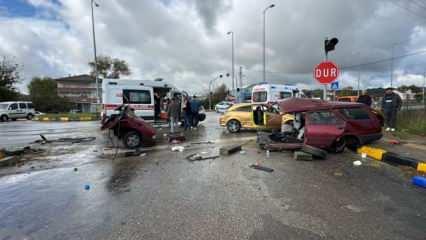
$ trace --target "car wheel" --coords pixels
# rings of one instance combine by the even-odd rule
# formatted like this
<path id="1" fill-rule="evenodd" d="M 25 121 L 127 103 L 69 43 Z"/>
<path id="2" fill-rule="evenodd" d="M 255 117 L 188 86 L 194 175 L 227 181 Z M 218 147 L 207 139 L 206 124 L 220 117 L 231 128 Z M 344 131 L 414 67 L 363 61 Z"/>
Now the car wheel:
<path id="1" fill-rule="evenodd" d="M 30 120 L 32 120 L 33 116 L 34 115 L 30 113 L 30 114 L 27 115 L 27 119 Z"/>
<path id="2" fill-rule="evenodd" d="M 228 131 L 232 133 L 236 133 L 240 131 L 241 129 L 241 125 L 239 121 L 234 119 L 233 119 L 229 121 L 228 120 L 227 127 Z"/>
<path id="3" fill-rule="evenodd" d="M 140 134 L 138 132 L 134 131 L 130 131 L 125 134 L 123 138 L 123 142 L 126 148 L 133 149 L 140 147 L 142 143 L 142 139 Z"/>
<path id="4" fill-rule="evenodd" d="M 332 148 L 332 151 L 336 153 L 341 153 L 345 150 L 346 146 L 346 142 L 345 138 L 341 138 L 341 139 L 335 141 Z"/>
<path id="5" fill-rule="evenodd" d="M 321 149 L 308 145 L 304 144 L 301 149 L 302 152 L 308 153 L 317 158 L 321 159 L 325 159 L 327 155 L 327 152 Z"/>
<path id="6" fill-rule="evenodd" d="M 7 122 L 9 119 L 7 115 L 2 115 L 0 119 L 2 122 Z"/>
<path id="7" fill-rule="evenodd" d="M 346 144 L 347 148 L 353 151 L 355 151 L 361 146 L 360 142 L 357 137 L 353 136 L 347 136 L 345 139 Z"/>

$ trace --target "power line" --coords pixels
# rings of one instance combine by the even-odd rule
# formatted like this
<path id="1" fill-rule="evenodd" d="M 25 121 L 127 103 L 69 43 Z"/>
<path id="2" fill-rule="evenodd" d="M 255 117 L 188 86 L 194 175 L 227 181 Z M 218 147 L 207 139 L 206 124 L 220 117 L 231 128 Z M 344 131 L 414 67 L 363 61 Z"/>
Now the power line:
<path id="1" fill-rule="evenodd" d="M 341 69 L 346 69 L 360 67 L 365 66 L 372 65 L 385 62 L 391 61 L 397 59 L 405 58 L 406 57 L 413 56 L 417 55 L 426 54 L 426 50 L 421 50 L 423 51 L 414 52 L 398 56 L 392 57 L 394 58 L 389 58 L 377 60 L 376 61 L 368 62 L 360 64 L 347 66 L 341 67 Z"/>
<path id="2" fill-rule="evenodd" d="M 400 3 L 399 1 L 395 2 L 396 1 L 391 1 L 389 2 L 395 5 L 393 6 L 396 6 L 405 10 L 409 12 L 413 15 L 423 19 L 426 19 L 426 16 L 421 15 L 418 13 L 414 11 L 410 8 L 406 7 L 403 5 L 397 4 Z"/>

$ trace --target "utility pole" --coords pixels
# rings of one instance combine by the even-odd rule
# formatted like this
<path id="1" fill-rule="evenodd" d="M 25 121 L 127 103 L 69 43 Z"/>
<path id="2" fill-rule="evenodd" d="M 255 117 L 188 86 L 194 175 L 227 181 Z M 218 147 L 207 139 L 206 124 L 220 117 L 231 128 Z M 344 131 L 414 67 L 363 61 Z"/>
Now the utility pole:
<path id="1" fill-rule="evenodd" d="M 243 88 L 243 72 L 242 71 L 243 67 L 241 65 L 239 68 L 239 83 L 240 89 Z"/>
<path id="2" fill-rule="evenodd" d="M 357 89 L 357 95 L 359 98 L 360 94 L 360 78 L 361 76 L 360 71 L 359 69 L 358 74 Z"/>
<path id="3" fill-rule="evenodd" d="M 423 97 L 423 102 L 424 108 L 426 111 L 426 104 L 425 95 L 426 79 L 426 70 L 424 74 L 423 85 L 422 91 Z"/>
<path id="4" fill-rule="evenodd" d="M 96 39 L 95 29 L 94 16 L 94 4 L 97 8 L 98 7 L 100 6 L 93 0 L 91 0 L 91 8 L 92 26 L 93 41 L 94 55 L 94 60 L 95 66 L 94 64 L 95 77 L 96 91 L 96 95 L 97 103 L 100 104 L 100 96 L 99 85 L 97 59 Z"/>
<path id="5" fill-rule="evenodd" d="M 266 82 L 266 14 L 267 10 L 272 8 L 275 7 L 275 4 L 271 4 L 263 10 L 263 82 Z"/>

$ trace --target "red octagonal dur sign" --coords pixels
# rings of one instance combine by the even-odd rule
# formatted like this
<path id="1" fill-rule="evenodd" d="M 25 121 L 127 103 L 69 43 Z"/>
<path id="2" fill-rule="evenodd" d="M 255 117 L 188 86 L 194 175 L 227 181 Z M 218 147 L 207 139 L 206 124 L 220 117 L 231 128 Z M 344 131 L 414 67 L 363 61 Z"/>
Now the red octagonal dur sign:
<path id="1" fill-rule="evenodd" d="M 334 62 L 330 61 L 324 61 L 317 65 L 314 69 L 314 78 L 322 84 L 328 84 L 336 80 L 339 75 L 339 69 L 337 65 Z"/>

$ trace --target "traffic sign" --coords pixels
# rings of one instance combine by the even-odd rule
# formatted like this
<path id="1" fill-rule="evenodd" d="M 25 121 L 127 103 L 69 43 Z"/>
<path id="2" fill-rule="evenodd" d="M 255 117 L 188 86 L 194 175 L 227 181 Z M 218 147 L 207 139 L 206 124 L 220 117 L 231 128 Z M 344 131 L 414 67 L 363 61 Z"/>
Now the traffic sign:
<path id="1" fill-rule="evenodd" d="M 339 88 L 339 82 L 337 81 L 333 81 L 335 82 L 332 82 L 330 87 L 332 91 L 333 90 L 338 90 Z"/>
<path id="2" fill-rule="evenodd" d="M 315 79 L 322 84 L 328 84 L 336 80 L 339 75 L 339 69 L 337 65 L 333 62 L 331 61 L 324 61 L 317 65 L 314 69 L 314 70 L 313 74 Z"/>

